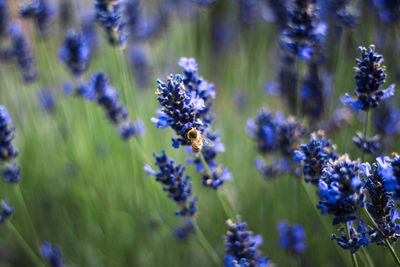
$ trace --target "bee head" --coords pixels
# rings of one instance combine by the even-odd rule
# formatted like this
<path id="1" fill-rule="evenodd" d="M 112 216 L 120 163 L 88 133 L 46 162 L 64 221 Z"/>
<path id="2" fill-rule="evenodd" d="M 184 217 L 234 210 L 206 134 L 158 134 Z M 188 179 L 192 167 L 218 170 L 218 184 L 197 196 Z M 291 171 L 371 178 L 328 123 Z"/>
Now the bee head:
<path id="1" fill-rule="evenodd" d="M 199 134 L 198 130 L 196 128 L 192 128 L 188 131 L 187 135 L 188 139 L 197 139 Z"/>

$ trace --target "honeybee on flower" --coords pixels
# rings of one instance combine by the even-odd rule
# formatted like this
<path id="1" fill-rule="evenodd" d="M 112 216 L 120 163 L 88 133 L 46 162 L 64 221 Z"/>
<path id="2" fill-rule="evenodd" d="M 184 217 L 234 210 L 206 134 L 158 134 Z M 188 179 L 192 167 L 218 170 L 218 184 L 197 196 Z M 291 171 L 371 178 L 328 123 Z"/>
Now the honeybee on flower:
<path id="1" fill-rule="evenodd" d="M 213 141 L 208 138 L 202 134 L 195 128 L 190 128 L 187 133 L 187 137 L 192 147 L 192 152 L 195 153 L 199 153 L 202 149 L 204 147 L 213 147 L 214 145 Z"/>

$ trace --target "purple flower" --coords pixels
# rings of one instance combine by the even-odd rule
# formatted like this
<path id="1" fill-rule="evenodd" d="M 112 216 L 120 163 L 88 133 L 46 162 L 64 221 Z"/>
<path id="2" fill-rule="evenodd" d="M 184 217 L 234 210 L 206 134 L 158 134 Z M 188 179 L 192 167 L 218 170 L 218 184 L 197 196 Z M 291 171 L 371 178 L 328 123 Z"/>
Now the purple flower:
<path id="1" fill-rule="evenodd" d="M 333 234 L 331 239 L 336 240 L 338 245 L 342 247 L 343 249 L 350 250 L 352 254 L 353 253 L 357 251 L 362 247 L 366 247 L 370 244 L 370 239 L 368 238 L 366 233 L 366 229 L 362 220 L 359 221 L 359 226 L 357 230 L 354 228 L 352 226 L 353 221 L 350 221 L 346 222 L 348 226 L 349 230 L 349 234 L 347 234 L 344 228 L 340 228 L 341 236 L 337 236 Z"/>
<path id="2" fill-rule="evenodd" d="M 20 6 L 19 14 L 24 18 L 32 18 L 37 26 L 40 34 L 43 37 L 47 37 L 49 33 L 52 22 L 55 17 L 56 13 L 55 8 L 49 4 L 48 0 L 33 0 L 29 3 L 26 3 Z"/>
<path id="3" fill-rule="evenodd" d="M 16 150 L 12 144 L 12 140 L 14 139 L 14 128 L 11 124 L 12 120 L 7 110 L 4 106 L 0 106 L 0 160 L 4 162 L 11 160 L 12 160 L 18 155 L 18 151 Z"/>
<path id="4" fill-rule="evenodd" d="M 1 207 L 0 214 L 0 223 L 4 222 L 9 219 L 10 219 L 12 215 L 14 212 L 14 208 L 13 208 L 10 206 L 9 206 L 8 200 L 4 199 L 1 200 L 0 201 L 0 209 Z"/>
<path id="5" fill-rule="evenodd" d="M 353 141 L 356 146 L 366 153 L 370 153 L 369 154 L 376 152 L 380 147 L 380 142 L 379 144 L 380 139 L 379 135 L 377 135 L 371 138 L 367 138 L 360 132 L 356 132 L 357 136 L 352 138 Z"/>
<path id="6" fill-rule="evenodd" d="M 395 243 L 400 236 L 400 225 L 396 223 L 398 216 L 398 210 L 396 210 L 393 198 L 393 192 L 388 192 L 384 186 L 385 180 L 384 176 L 389 176 L 384 169 L 391 169 L 391 160 L 387 157 L 378 157 L 372 167 L 372 171 L 365 171 L 363 175 L 366 181 L 365 185 L 370 197 L 370 202 L 367 202 L 367 208 L 378 227 L 372 226 L 367 227 L 368 231 L 367 232 L 370 237 L 372 243 L 376 243 L 379 245 L 384 245 L 385 243 L 384 239 L 388 239 L 391 244 Z M 366 162 L 365 169 L 371 169 L 370 165 Z M 390 175 L 394 172 L 391 170 Z"/>
<path id="7" fill-rule="evenodd" d="M 124 0 L 115 0 L 111 1 L 107 0 L 96 0 L 94 6 L 96 14 L 96 19 L 99 24 L 105 29 L 108 39 L 109 43 L 114 46 L 117 45 L 124 47 L 126 42 L 128 38 L 129 32 L 126 27 L 127 21 L 124 15 Z"/>
<path id="8" fill-rule="evenodd" d="M 322 214 L 331 214 L 335 216 L 332 224 L 336 225 L 336 224 L 348 222 L 357 218 L 356 211 L 365 204 L 365 195 L 360 176 L 360 169 L 358 161 L 351 161 L 346 154 L 341 157 L 324 169 L 323 174 L 318 183 L 320 200 L 317 207 L 320 209 Z"/>
<path id="9" fill-rule="evenodd" d="M 59 56 L 60 60 L 64 62 L 67 66 L 73 75 L 78 77 L 82 76 L 89 66 L 90 62 L 91 49 L 86 40 L 86 37 L 81 33 L 76 33 L 69 31 L 65 39 L 64 43 L 59 52 Z"/>
<path id="10" fill-rule="evenodd" d="M 158 172 L 154 171 L 147 163 L 143 169 L 147 172 L 147 176 L 151 175 L 155 176 L 156 180 L 157 181 L 163 184 L 163 190 L 168 192 L 168 197 L 174 200 L 181 208 L 181 210 L 177 211 L 176 214 L 177 215 L 185 217 L 190 217 L 194 216 L 197 210 L 196 205 L 197 201 L 197 197 L 192 197 L 192 184 L 189 180 L 189 175 L 184 176 L 185 166 L 182 166 L 182 164 L 175 165 L 174 160 L 170 158 L 166 155 L 164 150 L 162 150 L 162 154 L 158 156 L 154 153 L 153 155 L 156 160 L 155 165 L 159 168 Z"/>
<path id="11" fill-rule="evenodd" d="M 55 111 L 56 101 L 57 101 L 55 93 L 52 89 L 44 88 L 39 92 L 38 99 L 38 101 L 40 108 L 47 112 L 53 112 Z"/>
<path id="12" fill-rule="evenodd" d="M 302 254 L 305 250 L 306 249 L 305 236 L 305 230 L 300 224 L 290 225 L 285 221 L 282 221 L 278 223 L 277 229 L 279 233 L 279 242 L 280 246 L 287 250 L 289 252 L 296 255 Z"/>
<path id="13" fill-rule="evenodd" d="M 234 223 L 230 220 L 227 221 L 228 229 L 227 233 L 224 237 L 226 247 L 225 254 L 225 266 L 237 266 L 234 262 L 238 263 L 243 264 L 247 263 L 249 265 L 238 265 L 241 266 L 268 266 L 268 258 L 262 256 L 258 248 L 263 242 L 262 237 L 258 235 L 253 237 L 253 233 L 247 230 L 247 225 L 245 222 L 241 222 L 240 216 L 237 216 L 237 221 L 238 222 Z"/>
<path id="14" fill-rule="evenodd" d="M 317 185 L 322 175 L 323 171 L 329 163 L 333 163 L 338 157 L 338 155 L 335 150 L 335 145 L 332 145 L 331 141 L 326 139 L 324 132 L 318 132 L 310 134 L 310 139 L 307 144 L 301 144 L 299 150 L 294 150 L 295 161 L 299 163 L 303 162 L 303 173 L 305 177 L 305 181 L 313 183 L 315 185 Z"/>
<path id="15" fill-rule="evenodd" d="M 65 265 L 63 260 L 63 256 L 61 250 L 61 249 L 58 245 L 54 245 L 54 247 L 49 241 L 45 241 L 41 247 L 41 253 L 51 267 L 64 267 Z"/>
<path id="16" fill-rule="evenodd" d="M 395 85 L 391 84 L 386 90 L 382 90 L 381 86 L 386 82 L 386 74 L 385 72 L 386 68 L 383 64 L 383 56 L 375 52 L 375 45 L 370 45 L 368 50 L 364 47 L 359 46 L 359 50 L 361 53 L 361 58 L 356 60 L 357 65 L 354 69 L 356 73 L 354 77 L 357 87 L 354 92 L 357 98 L 356 100 L 353 100 L 349 94 L 346 94 L 345 104 L 353 106 L 356 110 L 362 110 L 367 111 L 371 108 L 376 108 L 382 100 L 386 99 L 394 95 L 394 89 Z"/>

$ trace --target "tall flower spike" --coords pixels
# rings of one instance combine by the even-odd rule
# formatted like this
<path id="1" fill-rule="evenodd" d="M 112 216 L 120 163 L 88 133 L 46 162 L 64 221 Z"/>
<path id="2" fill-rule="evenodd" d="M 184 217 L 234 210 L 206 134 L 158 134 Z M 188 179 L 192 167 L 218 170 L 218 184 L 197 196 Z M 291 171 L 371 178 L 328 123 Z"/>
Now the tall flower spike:
<path id="1" fill-rule="evenodd" d="M 0 38 L 2 38 L 6 37 L 9 33 L 9 29 L 11 20 L 9 10 L 8 4 L 8 0 L 0 0 Z"/>
<path id="2" fill-rule="evenodd" d="M 18 183 L 20 179 L 20 168 L 15 161 L 15 159 L 18 155 L 18 151 L 14 147 L 12 143 L 14 136 L 14 127 L 10 124 L 12 124 L 12 120 L 5 107 L 0 105 L 0 160 L 3 164 L 0 169 L 0 172 L 6 181 L 12 183 Z M 12 161 L 12 163 L 9 162 Z"/>
<path id="3" fill-rule="evenodd" d="M 192 198 L 192 184 L 189 180 L 189 175 L 184 176 L 185 166 L 182 166 L 182 164 L 175 165 L 174 160 L 170 158 L 166 155 L 164 150 L 162 150 L 162 154 L 158 156 L 154 153 L 153 155 L 156 160 L 155 165 L 159 167 L 159 172 L 154 171 L 150 166 L 146 164 L 144 168 L 148 175 L 145 176 L 154 175 L 157 181 L 163 184 L 163 190 L 168 192 L 168 197 L 175 201 L 181 208 L 181 210 L 177 211 L 176 214 L 177 215 L 185 217 L 189 217 L 194 216 L 197 210 L 196 205 L 197 197 Z"/>
<path id="4" fill-rule="evenodd" d="M 382 100 L 386 99 L 394 95 L 395 89 L 395 84 L 391 84 L 387 89 L 383 90 L 380 88 L 386 81 L 386 74 L 385 72 L 386 68 L 383 64 L 383 56 L 375 52 L 375 46 L 370 44 L 369 49 L 360 46 L 358 50 L 361 52 L 361 58 L 356 60 L 357 65 L 354 69 L 356 73 L 354 77 L 357 87 L 354 92 L 357 98 L 355 101 L 347 92 L 345 96 L 345 102 L 347 105 L 351 105 L 357 110 L 362 110 L 367 111 L 372 108 L 376 108 Z"/>
<path id="5" fill-rule="evenodd" d="M 340 228 L 341 236 L 337 236 L 333 234 L 331 239 L 336 240 L 338 245 L 344 249 L 349 250 L 350 250 L 352 254 L 356 252 L 362 247 L 366 247 L 370 244 L 370 239 L 368 238 L 366 233 L 366 229 L 362 220 L 360 220 L 359 223 L 359 227 L 356 229 L 351 226 L 353 221 L 350 221 L 346 222 L 348 226 L 349 230 L 349 234 L 347 234 L 344 227 Z M 350 234 L 350 239 L 349 237 Z"/>
<path id="6" fill-rule="evenodd" d="M 366 153 L 370 154 L 376 152 L 380 147 L 380 142 L 379 144 L 380 139 L 379 135 L 377 135 L 371 138 L 366 138 L 363 133 L 359 132 L 356 132 L 357 136 L 352 138 L 353 141 L 356 146 L 360 149 Z"/>
<path id="7" fill-rule="evenodd" d="M 336 152 L 336 146 L 332 145 L 331 141 L 326 139 L 324 132 L 320 131 L 319 132 L 310 134 L 310 139 L 308 143 L 300 145 L 300 149 L 294 151 L 295 161 L 303 164 L 303 173 L 305 177 L 305 181 L 317 185 L 322 175 L 323 171 L 329 163 L 333 163 L 338 158 L 338 154 Z"/>
<path id="8" fill-rule="evenodd" d="M 151 120 L 157 127 L 165 128 L 170 127 L 179 135 L 177 139 L 173 138 L 172 142 L 173 147 L 186 146 L 191 145 L 192 141 L 188 136 L 189 131 L 194 129 L 201 138 L 201 145 L 199 150 L 203 151 L 204 157 L 210 168 L 211 176 L 207 171 L 207 167 L 203 165 L 199 158 L 189 159 L 188 162 L 196 164 L 196 169 L 203 175 L 203 185 L 216 189 L 220 187 L 224 181 L 232 179 L 231 173 L 215 161 L 218 153 L 224 151 L 224 145 L 220 142 L 216 133 L 212 133 L 210 126 L 214 115 L 208 114 L 212 104 L 211 99 L 215 97 L 216 93 L 214 89 L 214 85 L 205 80 L 198 75 L 198 65 L 194 58 L 186 58 L 184 57 L 179 60 L 178 65 L 183 68 L 183 75 L 170 75 L 166 84 L 158 79 L 157 98 L 162 108 L 157 111 L 158 118 L 152 118 Z M 214 146 L 206 146 L 203 135 L 214 142 Z M 192 151 L 196 150 L 192 145 Z"/>
<path id="9" fill-rule="evenodd" d="M 3 161 L 8 161 L 13 159 L 18 155 L 18 151 L 16 150 L 12 144 L 12 140 L 14 139 L 14 131 L 15 127 L 11 126 L 12 122 L 12 120 L 7 110 L 4 106 L 0 106 L 0 160 Z"/>
<path id="10" fill-rule="evenodd" d="M 304 252 L 306 248 L 305 237 L 305 230 L 300 224 L 290 225 L 285 221 L 282 221 L 278 224 L 277 229 L 279 233 L 279 245 L 283 248 L 287 250 L 289 252 L 295 255 L 299 255 L 303 253 Z"/>
<path id="11" fill-rule="evenodd" d="M 47 0 L 33 0 L 29 3 L 24 4 L 20 7 L 19 14 L 24 18 L 32 18 L 37 26 L 40 34 L 42 37 L 46 37 L 49 33 L 50 28 L 53 20 L 55 16 L 55 11 L 53 7 L 49 3 Z"/>
<path id="12" fill-rule="evenodd" d="M 258 248 L 263 242 L 261 235 L 253 236 L 252 232 L 247 230 L 247 225 L 245 222 L 241 222 L 240 216 L 237 216 L 237 221 L 238 222 L 234 223 L 230 220 L 227 221 L 228 229 L 227 233 L 224 237 L 226 247 L 225 254 L 225 266 L 237 266 L 234 264 L 242 264 L 238 266 L 256 266 L 265 267 L 270 266 L 268 258 L 262 257 L 260 252 Z"/>
<path id="13" fill-rule="evenodd" d="M 58 245 L 54 245 L 54 246 L 48 241 L 46 241 L 41 247 L 41 253 L 51 267 L 65 267 L 65 266 L 61 249 Z"/>
<path id="14" fill-rule="evenodd" d="M 275 152 L 278 148 L 279 144 L 279 132 L 285 121 L 284 116 L 280 113 L 275 113 L 269 112 L 264 108 L 259 111 L 259 113 L 255 119 L 251 119 L 247 121 L 247 125 L 246 129 L 252 139 L 254 139 L 257 143 L 257 149 L 262 155 L 267 154 Z"/>
<path id="15" fill-rule="evenodd" d="M 257 17 L 259 8 L 258 5 L 259 5 L 259 1 L 255 0 L 239 0 L 238 7 L 238 12 L 239 20 L 242 26 L 247 27 L 253 27 L 256 22 Z"/>
<path id="16" fill-rule="evenodd" d="M 391 244 L 395 243 L 400 236 L 400 225 L 395 222 L 399 219 L 399 212 L 394 207 L 394 202 L 392 198 L 393 192 L 387 192 L 384 187 L 384 179 L 379 169 L 389 164 L 390 166 L 390 161 L 388 157 L 378 157 L 371 170 L 371 166 L 367 163 L 362 164 L 363 175 L 366 180 L 365 188 L 367 189 L 371 201 L 366 203 L 369 212 L 378 226 L 379 230 L 374 227 L 368 226 L 368 233 L 370 236 L 371 242 L 376 243 L 379 245 L 385 244 L 384 239 L 388 239 Z"/>
<path id="17" fill-rule="evenodd" d="M 126 140 L 127 140 L 136 135 L 141 135 L 144 131 L 144 125 L 140 123 L 133 124 L 129 117 L 128 110 L 120 101 L 118 92 L 110 86 L 107 76 L 101 72 L 97 72 L 92 75 L 88 83 L 78 88 L 76 93 L 81 96 L 86 98 L 91 101 L 94 100 L 100 105 L 104 108 L 107 113 L 107 117 L 117 128 L 121 137 Z"/>
<path id="18" fill-rule="evenodd" d="M 282 114 L 278 113 L 272 113 L 263 108 L 255 119 L 249 119 L 247 122 L 247 129 L 249 136 L 257 142 L 257 150 L 264 156 L 278 152 L 279 152 L 282 158 L 282 161 L 275 160 L 272 166 L 268 166 L 259 159 L 256 159 L 255 164 L 256 168 L 263 174 L 265 178 L 270 178 L 275 176 L 284 171 L 288 171 L 292 173 L 297 173 L 296 167 L 292 164 L 293 158 L 293 150 L 297 148 L 300 143 L 301 138 L 305 132 L 301 124 L 297 122 L 293 117 L 284 118 Z"/>
<path id="19" fill-rule="evenodd" d="M 21 30 L 20 26 L 18 24 L 14 24 L 11 29 L 10 34 L 12 42 L 11 58 L 15 59 L 20 69 L 25 83 L 29 83 L 33 82 L 37 79 L 38 75 L 36 71 L 36 63 L 33 56 L 32 50 L 27 41 L 26 38 Z"/>
<path id="20" fill-rule="evenodd" d="M 76 33 L 72 31 L 69 31 L 66 36 L 64 43 L 59 52 L 59 57 L 61 61 L 65 63 L 68 68 L 74 76 L 78 77 L 82 76 L 89 66 L 90 62 L 91 49 L 89 45 L 86 40 L 86 37 L 81 33 Z"/>
<path id="21" fill-rule="evenodd" d="M 128 38 L 128 31 L 126 27 L 126 20 L 124 17 L 124 0 L 96 0 L 95 3 L 96 21 L 105 29 L 108 39 L 109 43 L 114 46 L 118 45 L 124 47 L 126 42 Z"/>
<path id="22" fill-rule="evenodd" d="M 318 184 L 320 200 L 317 207 L 320 209 L 322 214 L 331 214 L 335 216 L 332 224 L 334 225 L 347 222 L 358 218 L 355 214 L 359 207 L 363 207 L 365 203 L 365 195 L 361 180 L 359 176 L 360 172 L 359 162 L 355 161 L 351 161 L 346 154 L 334 162 L 326 167 Z"/>
<path id="23" fill-rule="evenodd" d="M 192 58 L 181 58 L 178 63 L 184 70 L 184 75 L 170 75 L 166 84 L 158 79 L 158 88 L 156 92 L 158 101 L 163 108 L 157 111 L 158 118 L 152 118 L 152 122 L 158 127 L 165 128 L 169 126 L 174 130 L 179 137 L 177 140 L 173 139 L 173 145 L 176 149 L 181 145 L 189 145 L 190 141 L 187 137 L 187 131 L 194 127 L 203 135 L 205 130 L 208 127 L 211 119 L 207 114 L 212 103 L 209 101 L 210 97 L 215 97 L 215 92 L 213 89 L 213 85 L 202 79 L 197 76 L 197 62 Z"/>
<path id="24" fill-rule="evenodd" d="M 2 223 L 6 221 L 11 218 L 11 217 L 14 212 L 14 208 L 13 208 L 10 206 L 9 205 L 8 200 L 4 199 L 5 200 L 0 200 L 0 209 L 1 207 L 0 214 L 0 223 Z"/>
<path id="25" fill-rule="evenodd" d="M 204 103 L 198 99 L 191 99 L 191 95 L 188 90 L 185 89 L 181 76 L 177 75 L 175 77 L 170 75 L 166 84 L 159 80 L 158 81 L 158 88 L 156 92 L 158 96 L 157 98 L 162 107 L 164 108 L 157 110 L 158 118 L 152 118 L 151 121 L 156 124 L 157 128 L 160 127 L 163 129 L 169 126 L 175 131 L 179 138 L 173 142 L 173 146 L 177 148 L 181 145 L 189 145 L 190 143 L 186 135 L 187 130 L 191 128 L 196 128 L 199 132 L 204 132 L 204 126 L 200 119 L 197 118 L 200 112 L 205 108 Z"/>
<path id="26" fill-rule="evenodd" d="M 319 42 L 320 36 L 319 28 L 317 27 L 315 11 L 315 0 L 295 0 L 289 13 L 286 27 L 283 29 L 280 40 L 280 44 L 283 48 L 294 56 L 301 60 L 309 61 L 315 52 L 315 44 Z M 326 34 L 323 31 L 322 35 Z"/>

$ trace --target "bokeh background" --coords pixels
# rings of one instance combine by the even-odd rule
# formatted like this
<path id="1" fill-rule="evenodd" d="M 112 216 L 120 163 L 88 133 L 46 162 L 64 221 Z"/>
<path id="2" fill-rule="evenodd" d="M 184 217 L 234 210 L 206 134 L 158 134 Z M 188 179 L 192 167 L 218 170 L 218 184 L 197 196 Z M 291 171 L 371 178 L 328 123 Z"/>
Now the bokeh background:
<path id="1" fill-rule="evenodd" d="M 177 240 L 174 234 L 174 226 L 182 220 L 174 215 L 176 207 L 153 177 L 145 178 L 143 167 L 146 163 L 153 165 L 152 152 L 160 153 L 163 148 L 177 162 L 185 162 L 188 155 L 181 149 L 173 149 L 170 139 L 175 136 L 171 129 L 159 130 L 150 121 L 159 105 L 154 93 L 157 87 L 156 79 L 165 80 L 168 74 L 183 72 L 176 63 L 181 56 L 197 58 L 200 76 L 214 83 L 217 94 L 212 111 L 217 115 L 212 128 L 220 131 L 227 152 L 219 154 L 218 161 L 232 172 L 233 180 L 224 184 L 218 193 L 226 196 L 236 213 L 240 215 L 254 233 L 262 235 L 264 242 L 260 250 L 279 266 L 351 266 L 350 255 L 329 239 L 338 227 L 332 226 L 330 216 L 320 216 L 316 208 L 317 200 L 313 187 L 296 187 L 293 175 L 283 175 L 271 180 L 265 180 L 253 166 L 253 160 L 258 154 L 246 130 L 246 121 L 256 116 L 258 110 L 263 107 L 289 115 L 288 105 L 278 96 L 267 94 L 264 89 L 265 82 L 277 80 L 280 62 L 278 38 L 279 34 L 278 18 L 274 16 L 269 1 L 253 1 L 257 6 L 245 13 L 239 2 L 218 0 L 210 5 L 202 5 L 188 0 L 172 1 L 141 1 L 142 24 L 154 23 L 155 30 L 150 35 L 131 40 L 123 52 L 109 45 L 101 28 L 97 26 L 98 46 L 92 57 L 92 62 L 84 77 L 86 81 L 93 71 L 102 70 L 108 75 L 111 85 L 121 91 L 121 100 L 127 107 L 133 120 L 142 119 L 146 127 L 146 135 L 127 142 L 120 138 L 100 107 L 81 98 L 63 94 L 63 84 L 72 77 L 57 56 L 67 28 L 79 26 L 80 18 L 93 15 L 93 1 L 49 1 L 58 7 L 58 15 L 65 9 L 59 5 L 69 2 L 74 20 L 67 27 L 60 17 L 54 20 L 49 38 L 42 40 L 32 22 L 18 17 L 18 6 L 22 1 L 9 1 L 13 18 L 21 23 L 34 52 L 40 79 L 29 85 L 24 84 L 16 65 L 0 62 L 0 102 L 7 107 L 16 128 L 14 145 L 19 149 L 18 161 L 22 166 L 20 187 L 29 215 L 19 200 L 17 190 L 3 182 L 0 192 L 16 209 L 12 222 L 30 246 L 39 252 L 39 244 L 46 240 L 60 244 L 67 266 L 215 266 L 194 235 L 185 241 Z M 374 43 L 385 58 L 388 73 L 387 84 L 397 82 L 398 59 L 397 24 L 389 25 L 382 22 L 372 1 L 350 1 L 359 22 L 352 27 L 344 26 L 338 39 L 327 41 L 327 51 L 332 59 L 329 74 L 331 78 L 329 86 L 334 89 L 323 119 L 329 119 L 340 104 L 339 97 L 355 89 L 353 68 L 359 45 L 367 46 Z M 201 177 L 189 164 L 187 172 L 192 178 L 194 195 L 199 197 L 197 219 L 204 235 L 220 257 L 224 256 L 224 242 L 222 237 L 226 231 L 226 216 L 215 192 L 201 185 Z M 281 220 L 302 224 L 306 231 L 307 249 L 300 259 L 295 259 L 279 246 L 276 225 Z M 0 224 L 0 266 L 32 266 L 31 261 L 10 229 Z M 356 114 L 351 123 L 338 131 L 326 134 L 337 144 L 339 153 L 349 153 L 353 159 L 361 154 L 351 140 L 356 130 L 362 129 L 362 124 Z M 367 249 L 378 266 L 393 266 L 393 258 L 383 247 L 374 246 Z M 44 110 L 39 103 L 39 95 L 43 88 L 49 88 L 57 98 L 52 112 Z M 395 136 L 382 152 L 390 153 L 398 147 L 398 140 Z M 131 54 L 136 53 L 143 58 L 132 63 Z M 249 16 L 250 24 L 243 23 L 243 16 Z M 400 102 L 396 95 L 394 103 Z"/>

